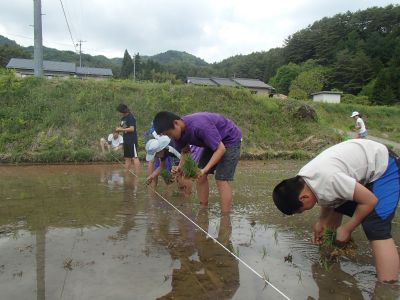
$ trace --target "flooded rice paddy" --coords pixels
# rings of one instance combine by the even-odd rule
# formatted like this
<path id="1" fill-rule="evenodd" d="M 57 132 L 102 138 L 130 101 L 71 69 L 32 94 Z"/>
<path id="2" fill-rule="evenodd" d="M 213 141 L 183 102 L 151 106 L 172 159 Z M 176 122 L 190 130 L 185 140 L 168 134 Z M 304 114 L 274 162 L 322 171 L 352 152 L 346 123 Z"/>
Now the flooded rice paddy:
<path id="1" fill-rule="evenodd" d="M 198 229 L 145 185 L 145 166 L 138 180 L 119 165 L 57 166 L 0 166 L 0 299 L 248 299 L 284 299 L 279 293 Z M 272 187 L 282 179 L 295 174 L 303 162 L 286 161 L 240 162 L 233 186 L 234 200 L 232 213 L 220 216 L 217 190 L 212 179 L 209 210 L 200 209 L 194 192 L 189 198 L 179 192 L 175 185 L 167 186 L 160 180 L 157 191 L 291 299 L 395 299 L 399 297 L 398 285 L 376 285 L 372 256 L 362 230 L 357 229 L 353 236 L 358 247 L 356 256 L 351 258 L 344 257 L 337 263 L 328 264 L 321 259 L 319 248 L 310 243 L 311 229 L 319 209 L 300 215 L 285 217 L 275 209 L 271 197 Z M 397 216 L 393 225 L 394 239 L 400 242 L 400 230 Z"/>

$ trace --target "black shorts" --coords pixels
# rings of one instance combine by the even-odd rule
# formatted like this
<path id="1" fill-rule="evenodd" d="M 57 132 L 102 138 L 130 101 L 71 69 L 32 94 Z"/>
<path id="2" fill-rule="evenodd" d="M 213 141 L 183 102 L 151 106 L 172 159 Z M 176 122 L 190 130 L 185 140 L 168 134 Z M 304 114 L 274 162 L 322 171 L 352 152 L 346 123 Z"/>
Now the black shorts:
<path id="1" fill-rule="evenodd" d="M 384 240 L 392 238 L 391 231 L 391 221 L 395 215 L 395 211 L 385 219 L 381 219 L 381 218 L 374 209 L 362 222 L 363 231 L 366 235 L 368 240 L 372 241 L 375 240 Z M 335 209 L 335 211 L 348 216 L 352 217 L 356 209 L 357 203 L 353 201 L 346 201 L 345 203 Z"/>
<path id="2" fill-rule="evenodd" d="M 212 168 L 210 170 L 207 174 L 215 174 L 215 179 L 223 181 L 232 181 L 235 173 L 236 167 L 240 157 L 240 153 L 241 143 L 239 143 L 231 147 L 227 148 L 225 153 L 222 157 L 220 161 Z M 207 164 L 214 153 L 215 152 L 208 148 L 205 148 L 202 152 L 199 161 L 199 167 L 204 168 Z"/>
<path id="3" fill-rule="evenodd" d="M 123 145 L 124 155 L 125 158 L 136 158 L 138 157 L 137 150 L 137 144 L 132 142 L 128 143 L 124 141 Z"/>
<path id="4" fill-rule="evenodd" d="M 395 215 L 400 195 L 400 164 L 398 158 L 391 153 L 390 153 L 388 166 L 387 169 L 383 175 L 375 181 L 365 186 L 377 197 L 378 201 L 374 209 L 362 222 L 363 229 L 369 241 L 370 240 L 383 240 L 391 238 L 391 223 Z M 340 213 L 352 217 L 358 204 L 353 201 L 346 201 L 346 202 L 334 210 Z"/>

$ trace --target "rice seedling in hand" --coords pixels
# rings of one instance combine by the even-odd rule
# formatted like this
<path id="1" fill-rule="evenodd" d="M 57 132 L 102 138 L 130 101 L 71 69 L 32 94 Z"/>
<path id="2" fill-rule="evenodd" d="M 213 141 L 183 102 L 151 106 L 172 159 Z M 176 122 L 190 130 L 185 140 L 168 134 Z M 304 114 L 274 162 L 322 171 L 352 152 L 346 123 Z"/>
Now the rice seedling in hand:
<path id="1" fill-rule="evenodd" d="M 330 228 L 325 228 L 321 241 L 320 248 L 322 252 L 321 254 L 329 261 L 338 261 L 339 257 L 346 256 L 355 256 L 356 252 L 356 246 L 353 240 L 351 240 L 343 245 L 339 245 L 336 241 L 336 231 Z"/>
<path id="2" fill-rule="evenodd" d="M 181 166 L 184 177 L 188 178 L 195 179 L 197 178 L 200 172 L 200 170 L 197 165 L 197 164 L 192 158 L 189 154 L 183 154 L 181 158 L 183 161 L 182 166 Z"/>
<path id="3" fill-rule="evenodd" d="M 161 177 L 167 185 L 172 184 L 175 180 L 175 176 L 174 176 L 169 172 L 167 170 L 163 169 L 162 171 L 161 169 L 160 175 Z"/>

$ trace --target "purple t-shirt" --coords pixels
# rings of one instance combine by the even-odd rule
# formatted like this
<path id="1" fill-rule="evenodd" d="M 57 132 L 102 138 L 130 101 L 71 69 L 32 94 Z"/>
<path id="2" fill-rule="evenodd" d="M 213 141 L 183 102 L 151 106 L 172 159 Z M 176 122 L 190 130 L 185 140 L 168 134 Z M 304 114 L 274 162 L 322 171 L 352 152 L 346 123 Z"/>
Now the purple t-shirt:
<path id="1" fill-rule="evenodd" d="M 242 137 L 240 129 L 236 126 L 234 122 L 216 113 L 200 112 L 181 117 L 186 127 L 179 140 L 176 141 L 176 149 L 179 151 L 188 144 L 200 147 L 210 148 L 212 151 L 216 151 L 218 144 L 222 141 L 227 149 L 228 148 L 240 142 Z"/>

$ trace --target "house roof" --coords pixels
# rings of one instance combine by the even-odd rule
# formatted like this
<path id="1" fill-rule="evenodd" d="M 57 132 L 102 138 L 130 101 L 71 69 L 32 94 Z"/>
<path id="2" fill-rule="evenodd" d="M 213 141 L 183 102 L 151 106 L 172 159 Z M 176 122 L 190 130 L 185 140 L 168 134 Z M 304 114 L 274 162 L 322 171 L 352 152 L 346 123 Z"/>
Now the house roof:
<path id="1" fill-rule="evenodd" d="M 218 85 L 209 78 L 193 77 L 187 77 L 187 83 L 195 84 L 196 85 L 208 85 L 215 86 Z"/>
<path id="2" fill-rule="evenodd" d="M 221 78 L 213 77 L 210 79 L 218 85 L 223 86 L 238 86 L 238 84 L 234 81 L 232 79 L 226 78 Z"/>
<path id="3" fill-rule="evenodd" d="M 65 73 L 72 74 L 84 75 L 105 76 L 112 76 L 112 69 L 100 68 L 76 67 L 75 63 L 52 61 L 43 60 L 43 67 L 44 71 Z M 33 71 L 34 69 L 34 63 L 32 59 L 27 59 L 11 58 L 11 59 L 5 68 L 15 69 L 19 69 Z"/>
<path id="4" fill-rule="evenodd" d="M 108 76 L 112 76 L 113 74 L 111 69 L 102 68 L 98 68 L 80 67 L 76 67 L 76 73 L 78 74 L 85 75 L 89 75 Z"/>
<path id="5" fill-rule="evenodd" d="M 62 72 L 70 73 L 74 73 L 76 72 L 75 68 L 76 68 L 74 63 L 62 62 L 52 61 L 48 61 L 44 60 L 43 63 L 43 69 L 47 71 Z M 12 59 L 9 62 L 6 67 L 9 68 L 18 69 L 33 70 L 34 68 L 34 64 L 33 60 L 29 59 L 10 58 Z"/>
<path id="6" fill-rule="evenodd" d="M 265 83 L 260 80 L 256 79 L 242 78 L 233 78 L 234 81 L 241 86 L 251 88 L 258 88 L 273 89 L 273 87 Z"/>
<path id="7" fill-rule="evenodd" d="M 198 85 L 202 85 L 225 86 L 240 86 L 248 88 L 254 88 L 269 89 L 274 90 L 274 88 L 258 79 L 238 78 L 225 78 L 213 77 L 209 78 L 195 77 L 187 77 L 187 83 Z"/>
<path id="8" fill-rule="evenodd" d="M 339 95 L 343 94 L 343 92 L 337 91 L 319 91 L 321 92 L 312 93 L 311 95 L 327 94 L 339 94 Z"/>

